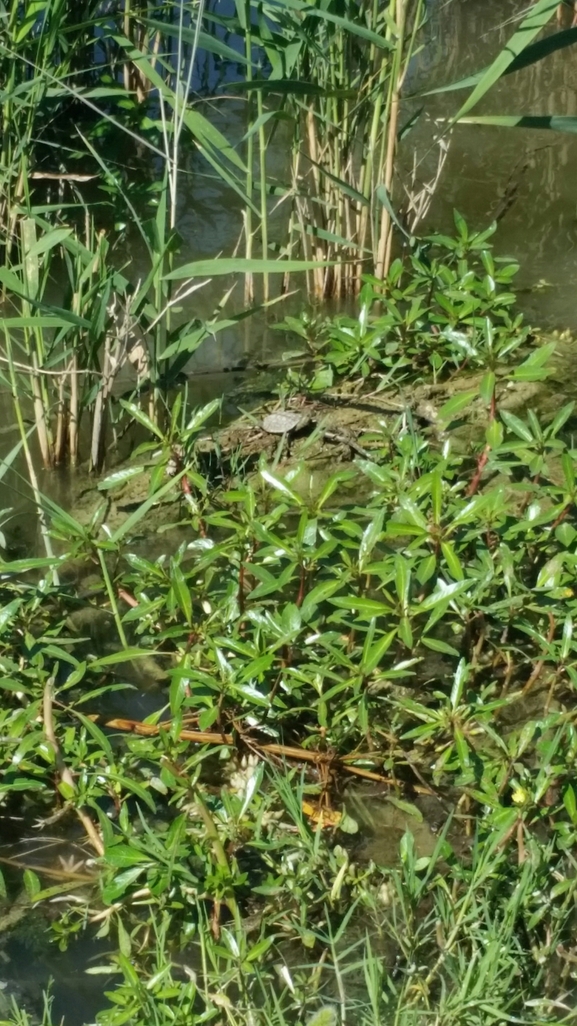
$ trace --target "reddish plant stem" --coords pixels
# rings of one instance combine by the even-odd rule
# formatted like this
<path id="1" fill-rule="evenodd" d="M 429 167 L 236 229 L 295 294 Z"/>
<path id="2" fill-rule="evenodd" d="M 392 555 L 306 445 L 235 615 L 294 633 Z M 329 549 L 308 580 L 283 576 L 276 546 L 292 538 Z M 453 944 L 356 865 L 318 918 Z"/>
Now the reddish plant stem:
<path id="1" fill-rule="evenodd" d="M 563 508 L 555 520 L 551 527 L 552 532 L 559 526 L 569 513 L 570 508 L 570 504 L 569 504 Z"/>
<path id="2" fill-rule="evenodd" d="M 300 608 L 304 600 L 306 593 L 306 582 L 307 578 L 305 566 L 301 564 L 300 571 L 300 579 L 299 590 L 296 601 L 296 605 Z"/>
<path id="3" fill-rule="evenodd" d="M 467 490 L 467 496 L 473 496 L 477 492 L 483 472 L 488 461 L 489 454 L 491 450 L 491 445 L 486 445 L 478 460 L 477 468 Z"/>
<path id="4" fill-rule="evenodd" d="M 479 457 L 476 471 L 470 483 L 466 493 L 469 497 L 476 494 L 481 480 L 482 474 L 488 461 L 488 458 L 491 451 L 491 445 L 487 444 Z M 497 413 L 495 389 L 493 387 L 489 408 L 489 426 L 496 419 Z"/>

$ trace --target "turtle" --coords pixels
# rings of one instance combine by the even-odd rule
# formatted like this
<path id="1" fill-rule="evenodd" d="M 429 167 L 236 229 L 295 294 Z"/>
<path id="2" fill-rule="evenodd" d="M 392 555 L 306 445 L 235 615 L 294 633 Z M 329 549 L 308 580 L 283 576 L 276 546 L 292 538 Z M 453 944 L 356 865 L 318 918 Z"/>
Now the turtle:
<path id="1" fill-rule="evenodd" d="M 263 419 L 261 423 L 262 429 L 267 433 L 287 436 L 295 434 L 302 430 L 310 424 L 312 419 L 311 414 L 306 411 L 291 411 L 285 410 L 267 414 Z"/>

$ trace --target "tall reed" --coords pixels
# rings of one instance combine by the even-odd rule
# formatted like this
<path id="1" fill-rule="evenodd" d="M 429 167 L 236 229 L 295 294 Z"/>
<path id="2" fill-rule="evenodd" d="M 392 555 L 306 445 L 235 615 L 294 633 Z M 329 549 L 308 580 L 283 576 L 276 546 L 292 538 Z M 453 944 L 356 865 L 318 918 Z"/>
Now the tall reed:
<path id="1" fill-rule="evenodd" d="M 255 79 L 248 64 L 246 74 L 248 132 L 246 144 L 247 196 L 253 192 L 253 174 L 258 164 L 261 194 L 273 192 L 273 183 L 266 181 L 266 152 L 281 117 L 292 121 L 293 129 L 284 193 L 289 230 L 282 252 L 327 264 L 308 272 L 309 292 L 319 297 L 345 295 L 357 291 L 363 271 L 385 276 L 391 260 L 392 224 L 390 206 L 399 133 L 402 88 L 417 45 L 417 33 L 424 20 L 424 0 L 393 0 L 387 5 L 374 0 L 331 2 L 316 6 L 290 0 L 255 5 L 246 0 L 242 8 L 237 4 L 236 29 L 245 39 L 247 61 L 260 48 L 259 65 L 270 68 L 269 76 Z M 260 203 L 258 229 L 263 256 L 269 251 L 269 233 L 267 204 Z M 252 255 L 256 226 L 251 229 L 254 217 L 247 204 L 245 216 L 247 257 Z M 262 8 L 268 22 L 257 14 Z"/>

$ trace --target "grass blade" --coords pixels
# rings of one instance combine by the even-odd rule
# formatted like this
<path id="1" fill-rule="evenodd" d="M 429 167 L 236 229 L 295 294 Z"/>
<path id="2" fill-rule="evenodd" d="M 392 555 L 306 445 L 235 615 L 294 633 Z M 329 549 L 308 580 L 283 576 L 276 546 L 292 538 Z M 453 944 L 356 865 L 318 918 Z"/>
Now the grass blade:
<path id="1" fill-rule="evenodd" d="M 528 67 L 555 52 L 577 43 L 577 27 L 555 33 L 540 40 L 526 47 L 511 63 L 503 73 L 503 77 Z M 487 66 L 478 72 L 461 80 L 423 92 L 413 94 L 413 96 L 429 96 L 477 86 L 491 66 Z"/>
<path id="2" fill-rule="evenodd" d="M 499 80 L 516 57 L 526 48 L 549 21 L 556 11 L 558 6 L 557 0 L 537 0 L 514 34 L 493 62 L 487 69 L 479 82 L 452 120 L 452 123 L 459 121 L 479 102 L 495 83 Z"/>
<path id="3" fill-rule="evenodd" d="M 172 280 L 200 276 L 212 277 L 240 273 L 282 273 L 303 271 L 325 266 L 329 266 L 329 262 L 323 262 L 300 260 L 279 260 L 228 258 L 196 261 L 180 266 L 165 276 L 165 280 Z"/>
<path id="4" fill-rule="evenodd" d="M 563 115 L 486 115 L 461 118 L 461 123 L 492 125 L 504 127 L 526 128 L 544 130 L 550 130 L 573 134 L 577 133 L 577 116 Z"/>

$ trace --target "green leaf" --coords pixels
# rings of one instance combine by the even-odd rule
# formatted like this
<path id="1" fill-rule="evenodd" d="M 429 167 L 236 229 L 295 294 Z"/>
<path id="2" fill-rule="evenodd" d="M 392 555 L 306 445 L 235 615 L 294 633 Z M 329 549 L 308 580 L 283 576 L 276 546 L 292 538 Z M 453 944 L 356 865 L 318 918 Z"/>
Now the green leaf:
<path id="1" fill-rule="evenodd" d="M 563 800 L 565 808 L 573 824 L 577 824 L 577 804 L 575 796 L 575 792 L 572 785 L 570 783 L 564 791 Z"/>
<path id="2" fill-rule="evenodd" d="M 571 456 L 568 452 L 563 452 L 561 460 L 565 485 L 571 494 L 575 488 L 575 481 L 574 462 Z"/>
<path id="3" fill-rule="evenodd" d="M 545 37 L 525 47 L 503 73 L 503 77 L 518 71 L 540 61 L 552 53 L 565 48 L 577 42 L 577 28 L 570 28 Z M 478 72 L 459 81 L 416 94 L 420 96 L 426 96 L 473 87 L 478 84 L 489 69 L 489 67 L 485 67 Z"/>
<path id="4" fill-rule="evenodd" d="M 85 716 L 75 708 L 74 714 L 80 721 L 86 730 L 92 737 L 106 756 L 110 765 L 114 762 L 114 754 L 110 742 L 107 737 L 99 727 L 90 718 Z"/>
<path id="5" fill-rule="evenodd" d="M 493 371 L 488 371 L 483 377 L 479 389 L 479 393 L 483 402 L 487 405 L 491 404 L 495 392 L 496 376 Z"/>
<path id="6" fill-rule="evenodd" d="M 407 517 L 410 523 L 425 533 L 428 529 L 428 523 L 426 518 L 414 501 L 404 494 L 399 497 L 399 505 Z"/>
<path id="7" fill-rule="evenodd" d="M 464 579 L 464 571 L 457 555 L 455 551 L 453 543 L 443 541 L 441 544 L 441 549 L 449 571 L 454 580 L 461 581 Z"/>
<path id="8" fill-rule="evenodd" d="M 129 413 L 131 417 L 143 426 L 152 434 L 162 440 L 164 437 L 162 432 L 159 428 L 145 412 L 136 404 L 120 398 L 120 405 Z"/>
<path id="9" fill-rule="evenodd" d="M 130 936 L 126 930 L 120 916 L 118 916 L 116 921 L 117 925 L 118 941 L 119 951 L 128 958 L 131 953 L 131 943 Z"/>
<path id="10" fill-rule="evenodd" d="M 141 658 L 147 658 L 156 653 L 153 649 L 144 650 L 134 647 L 128 647 L 128 648 L 108 654 L 102 657 L 92 660 L 89 665 L 92 670 L 99 670 L 106 667 L 119 664 Z"/>
<path id="11" fill-rule="evenodd" d="M 0 608 L 0 634 L 7 627 L 17 614 L 24 600 L 17 598 L 8 603 L 4 606 Z"/>
<path id="12" fill-rule="evenodd" d="M 306 1022 L 306 1026 L 337 1026 L 338 1022 L 338 1015 L 335 1007 L 331 1005 L 325 1005 L 312 1015 Z"/>
<path id="13" fill-rule="evenodd" d="M 470 95 L 453 118 L 452 123 L 459 121 L 477 104 L 506 71 L 515 59 L 533 40 L 555 14 L 558 6 L 557 0 L 536 0 L 514 34 L 507 42 L 505 46 L 484 73 Z"/>
<path id="14" fill-rule="evenodd" d="M 572 415 L 575 407 L 575 402 L 570 402 L 563 407 L 556 415 L 548 427 L 547 430 L 551 436 L 555 436 Z"/>
<path id="15" fill-rule="evenodd" d="M 301 607 L 301 615 L 304 623 L 313 616 L 318 606 L 323 603 L 337 591 L 342 587 L 343 581 L 339 579 L 336 579 L 323 582 L 317 585 L 307 594 Z"/>
<path id="16" fill-rule="evenodd" d="M 362 618 L 384 615 L 392 611 L 390 605 L 370 599 L 360 597 L 348 596 L 340 598 L 330 598 L 328 601 L 339 608 L 356 611 Z"/>
<path id="17" fill-rule="evenodd" d="M 316 503 L 316 508 L 320 511 L 328 500 L 341 484 L 351 480 L 356 476 L 355 470 L 343 470 L 336 472 L 329 477 L 324 486 L 320 496 Z"/>
<path id="18" fill-rule="evenodd" d="M 24 559 L 7 562 L 0 560 L 0 571 L 10 574 L 20 574 L 31 570 L 51 568 L 57 567 L 60 561 L 58 557 L 33 557 L 28 559 Z"/>
<path id="19" fill-rule="evenodd" d="M 389 649 L 397 634 L 397 630 L 395 629 L 379 638 L 370 648 L 367 653 L 363 653 L 363 656 L 360 668 L 363 676 L 369 676 L 378 666 L 382 658 Z"/>
<path id="20" fill-rule="evenodd" d="M 408 604 L 410 588 L 411 574 L 411 569 L 409 561 L 402 553 L 395 557 L 395 587 L 399 603 L 402 609 L 406 609 Z"/>
<path id="21" fill-rule="evenodd" d="M 259 92 L 265 95 L 279 95 L 284 96 L 291 95 L 298 96 L 337 97 L 343 99 L 353 98 L 356 94 L 352 89 L 341 89 L 334 87 L 327 87 L 309 80 L 292 78 L 286 79 L 270 77 L 268 78 L 236 80 L 227 84 L 227 88 L 240 92 Z"/>
<path id="22" fill-rule="evenodd" d="M 556 343 L 552 342 L 541 346 L 533 351 L 528 358 L 511 373 L 511 379 L 515 381 L 535 381 L 542 380 L 549 372 L 546 366 L 556 349 Z"/>
<path id="23" fill-rule="evenodd" d="M 173 566 L 170 574 L 171 588 L 177 603 L 185 618 L 189 627 L 192 623 L 192 601 L 190 591 L 182 571 L 179 566 Z"/>
<path id="24" fill-rule="evenodd" d="M 143 518 L 147 515 L 151 508 L 159 502 L 161 498 L 168 494 L 181 479 L 186 471 L 183 470 L 152 495 L 119 526 L 110 538 L 110 542 L 114 545 L 118 543 L 126 534 L 130 533 Z"/>
<path id="25" fill-rule="evenodd" d="M 455 657 L 459 657 L 460 654 L 458 650 L 449 644 L 439 639 L 421 636 L 420 642 L 428 648 L 435 651 Z"/>
<path id="26" fill-rule="evenodd" d="M 203 407 L 193 413 L 186 427 L 186 433 L 190 435 L 198 430 L 221 406 L 221 399 L 214 399 Z"/>
<path id="27" fill-rule="evenodd" d="M 373 518 L 368 525 L 363 533 L 359 547 L 359 568 L 361 572 L 379 539 L 383 529 L 383 523 L 385 510 L 381 509 Z"/>
<path id="28" fill-rule="evenodd" d="M 369 29 L 358 21 L 336 15 L 330 7 L 321 6 L 315 7 L 307 0 L 281 0 L 280 9 L 285 8 L 299 12 L 305 17 L 315 17 L 343 29 L 346 34 L 355 35 L 371 43 L 378 48 L 388 50 L 394 49 L 394 44 L 392 40 Z M 314 1023 L 314 1026 L 326 1026 L 324 1023 Z M 310 1022 L 307 1026 L 313 1026 Z"/>
<path id="29" fill-rule="evenodd" d="M 506 426 L 525 442 L 530 443 L 534 441 L 532 433 L 526 423 L 515 415 L 506 410 L 501 410 L 500 415 Z"/>
<path id="30" fill-rule="evenodd" d="M 419 809 L 413 804 L 390 795 L 387 796 L 387 801 L 400 811 L 412 817 L 420 823 L 423 823 L 423 816 Z"/>
<path id="31" fill-rule="evenodd" d="M 246 960 L 249 962 L 258 961 L 267 952 L 274 941 L 272 935 L 261 939 L 250 949 L 246 956 Z"/>
<path id="32" fill-rule="evenodd" d="M 335 262 L 326 262 L 299 260 L 281 260 L 233 258 L 219 258 L 196 261 L 181 266 L 166 275 L 164 280 L 178 280 L 183 278 L 204 277 L 211 277 L 235 274 L 270 274 L 277 273 L 284 274 L 331 266 Z"/>
<path id="33" fill-rule="evenodd" d="M 161 33 L 161 38 L 166 36 L 197 45 L 201 51 L 213 53 L 227 61 L 237 64 L 249 64 L 247 58 L 238 50 L 227 45 L 216 35 L 200 30 L 197 34 L 196 27 L 188 28 L 180 23 L 171 24 L 167 19 L 162 21 L 146 17 L 139 12 L 138 21 L 150 27 L 153 31 Z M 124 97 L 124 92 L 120 91 Z"/>
<path id="34" fill-rule="evenodd" d="M 485 439 L 488 446 L 492 449 L 497 449 L 502 444 L 504 436 L 503 426 L 499 420 L 495 419 L 489 422 L 485 431 Z"/>
<path id="35" fill-rule="evenodd" d="M 467 124 L 491 125 L 500 127 L 521 128 L 539 130 L 551 130 L 557 132 L 573 134 L 577 133 L 577 116 L 563 115 L 488 115 L 467 117 L 460 119 L 460 123 Z"/>
<path id="36" fill-rule="evenodd" d="M 103 491 L 118 487 L 127 481 L 141 475 L 145 469 L 143 466 L 126 467 L 109 475 L 98 483 L 98 489 Z"/>
<path id="37" fill-rule="evenodd" d="M 284 480 L 278 477 L 270 471 L 263 468 L 260 472 L 262 478 L 272 487 L 291 500 L 292 504 L 302 507 L 304 503 L 303 499 L 288 486 Z"/>
<path id="38" fill-rule="evenodd" d="M 411 239 L 411 235 L 407 231 L 398 218 L 393 207 L 387 190 L 384 184 L 380 184 L 375 191 L 376 198 L 387 211 L 391 220 L 397 228 L 407 239 Z"/>
<path id="39" fill-rule="evenodd" d="M 30 900 L 33 901 L 36 895 L 41 891 L 42 887 L 41 882 L 36 873 L 29 869 L 25 869 L 23 876 L 23 881 L 26 892 Z"/>
<path id="40" fill-rule="evenodd" d="M 478 391 L 473 390 L 461 393 L 454 396 L 439 409 L 438 414 L 438 419 L 444 424 L 449 424 L 454 418 L 457 415 L 470 406 L 472 400 L 478 396 Z"/>
<path id="41" fill-rule="evenodd" d="M 102 899 L 106 905 L 110 905 L 116 902 L 126 891 L 130 884 L 134 882 L 146 871 L 146 864 L 139 864 L 127 869 L 115 876 L 112 881 L 103 888 L 102 895 Z M 108 854 L 113 848 L 107 848 L 106 862 L 109 862 Z"/>

